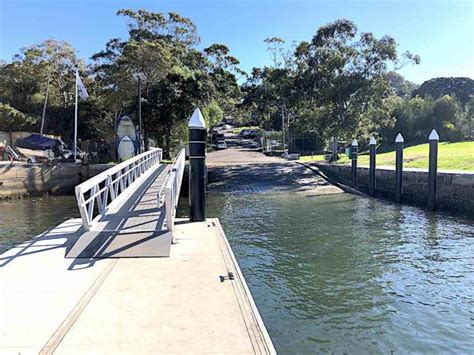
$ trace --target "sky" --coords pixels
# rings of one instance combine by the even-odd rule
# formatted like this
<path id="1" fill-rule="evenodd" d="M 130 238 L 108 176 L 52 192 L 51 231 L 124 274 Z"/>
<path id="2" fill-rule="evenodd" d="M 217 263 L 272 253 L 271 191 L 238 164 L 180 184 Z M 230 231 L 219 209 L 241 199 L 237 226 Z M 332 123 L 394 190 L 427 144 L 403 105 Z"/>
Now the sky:
<path id="1" fill-rule="evenodd" d="M 409 80 L 419 84 L 433 77 L 460 76 L 474 77 L 474 0 L 429 1 L 407 0 L 345 0 L 294 0 L 232 0 L 129 1 L 91 0 L 0 0 L 0 59 L 9 62 L 14 54 L 19 53 L 21 48 L 51 38 L 68 41 L 77 49 L 79 56 L 87 62 L 91 55 L 103 49 L 107 41 L 112 38 L 127 38 L 126 23 L 122 17 L 116 16 L 116 11 L 123 8 L 143 9 L 159 12 L 173 11 L 190 18 L 197 26 L 201 41 L 200 47 L 204 48 L 214 43 L 222 43 L 229 47 L 232 55 L 240 60 L 241 68 L 250 73 L 251 67 L 260 67 L 272 63 L 263 40 L 268 37 L 281 37 L 290 44 L 294 41 L 310 40 L 320 26 L 342 18 L 348 18 L 354 22 L 361 32 L 372 32 L 377 36 L 390 35 L 398 42 L 400 52 L 409 51 L 421 56 L 421 65 L 403 67 L 399 72 Z"/>

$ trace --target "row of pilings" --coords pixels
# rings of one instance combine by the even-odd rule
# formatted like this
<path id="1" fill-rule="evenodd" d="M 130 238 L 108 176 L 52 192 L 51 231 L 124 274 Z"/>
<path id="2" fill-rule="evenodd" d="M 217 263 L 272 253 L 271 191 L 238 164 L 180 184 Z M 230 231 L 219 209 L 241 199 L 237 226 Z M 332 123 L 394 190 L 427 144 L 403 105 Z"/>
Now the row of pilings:
<path id="1" fill-rule="evenodd" d="M 434 128 L 429 135 L 429 163 L 427 207 L 431 210 L 436 210 L 437 173 L 438 151 L 439 136 Z M 396 156 L 395 161 L 395 188 L 394 201 L 398 203 L 402 203 L 403 193 L 403 160 L 404 138 L 400 132 L 395 139 L 395 152 Z M 369 171 L 369 179 L 368 192 L 370 196 L 375 196 L 376 188 L 376 155 L 377 157 L 376 140 L 371 136 L 369 143 L 369 152 L 370 156 Z M 351 187 L 357 187 L 357 170 L 358 148 L 358 143 L 356 139 L 352 143 L 350 151 L 351 165 Z"/>

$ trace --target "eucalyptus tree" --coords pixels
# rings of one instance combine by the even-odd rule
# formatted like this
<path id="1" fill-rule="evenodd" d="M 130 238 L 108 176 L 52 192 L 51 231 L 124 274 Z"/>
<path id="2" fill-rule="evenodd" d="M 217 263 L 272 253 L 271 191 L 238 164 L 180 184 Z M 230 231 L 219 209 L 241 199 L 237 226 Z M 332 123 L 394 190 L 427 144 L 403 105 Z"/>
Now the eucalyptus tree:
<path id="1" fill-rule="evenodd" d="M 285 41 L 277 37 L 265 39 L 274 66 L 255 68 L 242 89 L 246 94 L 244 102 L 250 113 L 259 116 L 266 126 L 279 129 L 283 121 L 293 131 L 302 132 L 315 132 L 324 139 L 334 136 L 345 138 L 357 135 L 366 135 L 377 130 L 378 126 L 390 124 L 390 111 L 386 100 L 392 92 L 387 81 L 389 71 L 395 71 L 410 63 L 419 63 L 419 57 L 408 52 L 398 54 L 396 41 L 388 35 L 378 38 L 371 33 L 360 33 L 353 22 L 343 19 L 320 27 L 310 41 L 302 41 L 291 51 L 285 48 Z"/>
<path id="2" fill-rule="evenodd" d="M 8 105 L 14 110 L 3 110 L 2 115 L 12 115 L 17 118 L 12 121 L 12 129 L 34 129 L 39 122 L 41 113 L 45 111 L 47 98 L 49 108 L 55 111 L 65 110 L 74 103 L 74 72 L 77 67 L 83 72 L 85 68 L 84 63 L 77 56 L 75 49 L 67 42 L 50 39 L 22 49 L 20 53 L 15 55 L 10 63 L 3 64 L 0 68 L 0 101 L 4 104 L 4 108 Z M 58 123 L 58 116 L 48 118 L 54 121 L 49 125 L 53 130 Z M 15 128 L 14 120 L 19 124 Z M 19 117 L 29 117 L 23 120 Z"/>
<path id="3" fill-rule="evenodd" d="M 105 49 L 93 56 L 97 87 L 101 97 L 100 104 L 113 121 L 124 112 L 133 110 L 137 102 L 137 98 L 132 73 L 143 72 L 146 78 L 142 93 L 144 100 L 142 114 L 145 145 L 148 146 L 148 137 L 153 136 L 168 154 L 171 150 L 171 140 L 181 123 L 191 114 L 194 107 L 207 105 L 214 101 L 225 110 L 232 108 L 233 102 L 240 94 L 234 73 L 238 71 L 238 60 L 229 55 L 229 49 L 222 45 L 213 45 L 200 52 L 196 47 L 200 40 L 195 26 L 191 20 L 173 12 L 167 14 L 138 10 L 123 9 L 116 13 L 126 19 L 129 37 L 125 40 L 113 39 L 108 42 Z"/>
<path id="4" fill-rule="evenodd" d="M 329 136 L 333 135 L 346 137 L 355 136 L 366 128 L 364 117 L 373 107 L 383 107 L 383 101 L 390 93 L 389 87 L 384 76 L 389 69 L 397 69 L 409 63 L 419 63 L 419 57 L 408 52 L 400 56 L 397 52 L 397 44 L 391 36 L 384 36 L 378 39 L 371 33 L 362 33 L 358 35 L 357 28 L 354 23 L 348 20 L 339 20 L 333 23 L 321 27 L 316 33 L 310 42 L 300 42 L 295 53 L 298 73 L 298 87 L 301 99 L 307 102 L 311 107 L 324 107 L 318 118 L 317 127 L 323 135 Z"/>

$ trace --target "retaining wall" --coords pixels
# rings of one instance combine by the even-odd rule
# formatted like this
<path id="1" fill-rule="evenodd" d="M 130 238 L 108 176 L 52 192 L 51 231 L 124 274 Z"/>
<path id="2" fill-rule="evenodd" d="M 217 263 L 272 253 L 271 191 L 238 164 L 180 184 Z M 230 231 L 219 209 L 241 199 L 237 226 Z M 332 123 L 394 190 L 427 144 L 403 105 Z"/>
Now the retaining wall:
<path id="1" fill-rule="evenodd" d="M 474 214 L 474 172 L 455 171 L 451 172 L 445 171 L 438 171 L 437 182 L 437 207 L 442 209 L 462 211 Z M 428 193 L 428 171 L 423 169 L 415 169 L 405 168 L 403 171 L 403 201 L 420 205 L 426 205 Z M 376 168 L 376 195 L 392 199 L 395 193 L 395 168 Z M 320 163 L 314 163 L 324 174 L 333 179 L 346 185 L 350 186 L 351 182 L 351 166 L 347 165 L 343 165 Z M 357 189 L 368 193 L 369 167 L 358 167 L 357 172 Z"/>
<path id="2" fill-rule="evenodd" d="M 57 194 L 68 193 L 73 193 L 75 186 L 84 181 L 111 167 L 113 165 L 104 164 L 84 165 L 69 163 L 59 163 L 54 165 L 17 163 L 13 165 L 3 162 L 0 166 L 0 199 L 4 198 L 31 195 L 41 195 L 47 193 Z"/>

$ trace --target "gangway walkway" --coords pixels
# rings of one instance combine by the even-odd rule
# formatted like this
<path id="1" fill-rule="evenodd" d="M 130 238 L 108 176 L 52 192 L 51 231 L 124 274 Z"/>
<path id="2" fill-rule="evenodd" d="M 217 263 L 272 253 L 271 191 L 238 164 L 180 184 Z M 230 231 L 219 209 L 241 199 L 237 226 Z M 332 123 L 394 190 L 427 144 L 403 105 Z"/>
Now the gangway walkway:
<path id="1" fill-rule="evenodd" d="M 171 165 L 162 164 L 160 151 L 153 151 L 120 164 L 78 186 L 76 190 L 81 217 L 70 219 L 31 239 L 14 247 L 0 255 L 0 354 L 224 354 L 276 354 L 274 347 L 223 230 L 217 218 L 193 223 L 186 219 L 174 221 L 184 165 L 184 150 Z M 164 254 L 167 249 L 170 257 L 139 257 Z M 170 250 L 172 232 L 175 241 Z"/>
<path id="2" fill-rule="evenodd" d="M 156 150 L 144 153 L 123 163 L 117 167 L 112 168 L 76 187 L 76 195 L 83 220 L 83 227 L 80 237 L 65 257 L 72 258 L 146 257 L 169 256 L 172 239 L 172 229 L 174 213 L 176 207 L 177 197 L 171 198 L 171 202 L 165 202 L 166 189 L 173 189 L 178 191 L 170 191 L 178 197 L 184 168 L 184 149 L 179 153 L 175 161 L 171 164 L 161 164 L 161 151 Z M 134 170 L 140 171 L 138 175 Z"/>

